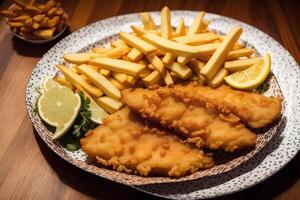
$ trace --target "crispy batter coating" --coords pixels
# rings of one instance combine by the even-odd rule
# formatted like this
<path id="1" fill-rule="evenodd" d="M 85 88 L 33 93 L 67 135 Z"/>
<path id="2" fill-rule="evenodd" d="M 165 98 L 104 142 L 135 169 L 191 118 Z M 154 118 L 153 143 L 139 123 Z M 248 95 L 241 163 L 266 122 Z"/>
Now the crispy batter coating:
<path id="1" fill-rule="evenodd" d="M 107 166 L 111 166 L 114 170 L 138 174 L 143 176 L 156 175 L 179 177 L 196 171 L 200 169 L 205 169 L 213 166 L 213 161 L 211 157 L 204 155 L 203 151 L 193 148 L 188 144 L 183 143 L 174 135 L 158 129 L 148 124 L 136 114 L 132 112 L 126 107 L 107 117 L 102 125 L 91 131 L 83 138 L 80 141 L 82 149 L 90 158 L 95 160 L 100 164 Z"/>
<path id="2" fill-rule="evenodd" d="M 239 117 L 246 124 L 253 128 L 259 128 L 264 127 L 279 118 L 281 114 L 282 106 L 282 99 L 279 97 L 268 97 L 255 93 L 240 91 L 232 89 L 229 87 L 224 85 L 216 89 L 213 89 L 209 87 L 201 86 L 197 84 L 190 84 L 186 86 L 179 85 L 175 86 L 174 90 L 176 95 L 182 98 L 188 98 L 198 103 L 205 104 L 209 104 L 210 108 L 212 108 L 220 112 L 225 114 L 232 113 Z"/>
<path id="3" fill-rule="evenodd" d="M 122 101 L 130 108 L 140 113 L 142 117 L 159 123 L 163 126 L 171 128 L 184 135 L 188 138 L 187 142 L 193 142 L 200 148 L 204 146 L 211 149 L 221 149 L 230 152 L 246 147 L 255 145 L 256 139 L 256 135 L 249 130 L 241 123 L 239 118 L 233 114 L 229 113 L 225 114 L 215 112 L 215 110 L 210 108 L 210 105 L 197 102 L 187 96 L 176 95 L 177 91 L 173 88 L 162 87 L 152 90 L 139 88 L 132 90 L 124 90 L 122 93 Z"/>

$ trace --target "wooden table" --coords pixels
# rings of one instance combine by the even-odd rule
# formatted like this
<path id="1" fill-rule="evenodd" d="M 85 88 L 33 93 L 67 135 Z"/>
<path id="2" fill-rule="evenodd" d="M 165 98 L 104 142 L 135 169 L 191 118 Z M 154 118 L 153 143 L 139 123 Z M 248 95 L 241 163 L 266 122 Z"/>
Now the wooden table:
<path id="1" fill-rule="evenodd" d="M 97 177 L 87 173 L 65 162 L 51 151 L 37 135 L 26 112 L 24 98 L 24 91 L 31 72 L 35 65 L 44 53 L 54 45 L 56 41 L 46 45 L 36 46 L 21 41 L 13 37 L 10 31 L 1 17 L 0 36 L 0 134 L 0 199 L 150 199 L 154 197 L 135 190 Z M 142 0 L 136 1 L 111 0 L 107 1 L 85 0 L 64 1 L 62 5 L 70 16 L 70 27 L 72 31 L 92 22 L 121 14 L 145 11 L 160 10 L 164 5 L 168 5 L 170 9 L 199 10 L 215 13 L 234 18 L 255 26 L 270 35 L 282 44 L 294 57 L 300 64 L 300 30 L 299 26 L 300 18 L 300 1 L 296 0 L 290 1 L 234 0 L 230 1 L 212 0 L 191 1 L 187 0 L 157 1 Z M 300 155 L 298 154 L 285 168 L 266 181 L 250 189 L 225 197 L 220 199 L 299 199 L 300 193 Z M 7 8 L 12 1 L 3 1 L 1 8 Z"/>

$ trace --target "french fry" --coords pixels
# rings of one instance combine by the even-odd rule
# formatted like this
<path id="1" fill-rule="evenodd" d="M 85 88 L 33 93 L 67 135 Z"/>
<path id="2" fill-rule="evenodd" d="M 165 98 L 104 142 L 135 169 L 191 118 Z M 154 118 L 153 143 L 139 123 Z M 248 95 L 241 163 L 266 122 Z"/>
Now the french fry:
<path id="1" fill-rule="evenodd" d="M 157 48 L 141 39 L 138 37 L 131 34 L 126 33 L 124 32 L 120 32 L 120 38 L 123 40 L 132 47 L 135 48 L 143 53 L 147 55 L 156 50 L 157 50 Z"/>
<path id="2" fill-rule="evenodd" d="M 31 27 L 24 26 L 20 28 L 21 33 L 22 32 L 29 33 L 33 31 L 33 28 Z"/>
<path id="3" fill-rule="evenodd" d="M 168 71 L 167 69 L 163 75 L 163 77 L 162 77 L 166 85 L 174 85 L 174 82 L 169 72 Z"/>
<path id="4" fill-rule="evenodd" d="M 113 71 L 127 74 L 135 76 L 137 76 L 146 66 L 144 65 L 128 61 L 117 59 L 108 58 L 102 57 L 97 57 L 99 58 L 92 59 L 90 62 L 90 64 L 99 66 L 106 69 Z"/>
<path id="5" fill-rule="evenodd" d="M 129 56 L 125 55 L 121 57 L 123 58 L 121 59 L 128 61 L 132 61 L 127 57 Z"/>
<path id="6" fill-rule="evenodd" d="M 162 60 L 162 62 L 166 64 L 170 64 L 176 59 L 176 55 L 170 53 L 166 53 Z"/>
<path id="7" fill-rule="evenodd" d="M 69 53 L 71 54 L 66 54 L 63 56 L 64 60 L 65 60 L 71 63 L 79 65 L 80 64 L 85 64 L 89 62 L 92 58 L 90 54 L 86 53 Z"/>
<path id="8" fill-rule="evenodd" d="M 43 39 L 51 39 L 53 37 L 55 30 L 55 28 L 50 28 L 52 29 L 43 30 L 39 30 L 32 32 L 33 34 L 34 35 L 39 37 Z"/>
<path id="9" fill-rule="evenodd" d="M 178 25 L 174 33 L 173 37 L 175 37 L 182 36 L 186 34 L 186 29 L 184 21 L 183 17 L 182 19 L 181 17 Z"/>
<path id="10" fill-rule="evenodd" d="M 117 88 L 120 90 L 123 90 L 125 88 L 124 85 L 117 80 L 112 77 L 107 77 L 110 82 Z"/>
<path id="11" fill-rule="evenodd" d="M 148 75 L 142 79 L 145 85 L 147 85 L 147 86 L 156 84 L 160 81 L 161 77 L 160 73 L 158 71 L 154 71 L 152 72 Z"/>
<path id="12" fill-rule="evenodd" d="M 184 65 L 188 63 L 191 58 L 187 57 L 184 57 L 180 56 L 177 58 L 177 62 L 182 65 Z"/>
<path id="13" fill-rule="evenodd" d="M 39 15 L 35 15 L 33 18 L 34 21 L 39 22 L 47 15 L 43 14 L 37 14 Z"/>
<path id="14" fill-rule="evenodd" d="M 199 56 L 198 54 L 197 58 L 201 58 L 207 56 L 211 56 L 221 44 L 222 43 L 211 43 L 195 46 L 193 47 L 196 48 L 199 53 Z"/>
<path id="15" fill-rule="evenodd" d="M 247 56 L 247 57 L 251 56 L 254 52 L 254 50 L 249 48 L 243 48 L 241 49 L 233 50 L 229 52 L 226 58 L 226 60 L 231 60 L 238 59 L 238 58 Z"/>
<path id="16" fill-rule="evenodd" d="M 155 69 L 161 73 L 165 72 L 164 71 L 164 64 L 159 57 L 156 56 L 152 54 L 146 56 L 148 61 L 153 65 Z"/>
<path id="17" fill-rule="evenodd" d="M 201 74 L 210 79 L 213 77 L 220 68 L 226 58 L 227 55 L 239 38 L 242 32 L 242 28 L 240 27 L 236 27 L 232 29 L 231 29 L 229 33 L 227 34 L 225 38 L 209 60 L 201 71 Z"/>
<path id="18" fill-rule="evenodd" d="M 141 27 L 135 26 L 131 26 L 131 28 L 134 32 L 135 34 L 139 36 L 147 33 L 151 33 L 157 35 L 161 36 L 160 35 L 162 34 L 158 31 L 153 29 L 149 30 L 147 30 Z"/>
<path id="19" fill-rule="evenodd" d="M 40 27 L 39 23 L 35 22 L 32 23 L 32 28 L 36 30 L 40 28 Z M 49 28 L 48 30 L 50 30 Z M 55 29 L 54 28 L 54 30 L 55 30 Z M 43 30 L 42 29 L 42 31 L 43 31 Z M 46 31 L 46 33 L 47 33 L 47 32 Z"/>
<path id="20" fill-rule="evenodd" d="M 68 68 L 62 65 L 56 65 L 64 75 L 66 79 L 76 87 L 76 85 L 79 85 L 92 96 L 96 97 L 100 97 L 103 94 L 102 91 L 93 85 L 89 84 L 86 80 L 79 75 L 72 71 Z"/>
<path id="21" fill-rule="evenodd" d="M 111 50 L 113 48 L 109 47 L 107 48 L 101 47 L 95 47 L 97 48 L 93 48 L 92 51 L 95 53 L 103 54 Z"/>
<path id="22" fill-rule="evenodd" d="M 143 58 L 144 54 L 138 50 L 134 48 L 133 47 L 127 55 L 128 59 L 131 61 L 136 62 Z"/>
<path id="23" fill-rule="evenodd" d="M 160 57 L 165 55 L 165 53 L 164 52 L 158 49 L 159 50 L 157 50 L 150 54 Z"/>
<path id="24" fill-rule="evenodd" d="M 18 15 L 23 15 L 25 13 L 22 7 L 15 4 L 12 8 L 8 9 L 10 10 L 14 13 Z"/>
<path id="25" fill-rule="evenodd" d="M 113 71 L 112 75 L 114 78 L 123 84 L 125 83 L 127 79 L 127 75 L 122 73 L 114 72 Z"/>
<path id="26" fill-rule="evenodd" d="M 175 72 L 178 76 L 179 77 L 182 79 L 187 79 L 192 73 L 191 69 L 185 65 L 181 65 L 176 62 L 174 62 L 170 65 L 167 65 L 167 66 L 171 71 Z"/>
<path id="27" fill-rule="evenodd" d="M 24 26 L 25 25 L 21 22 L 7 22 L 8 25 L 12 28 L 16 28 Z"/>
<path id="28" fill-rule="evenodd" d="M 50 27 L 54 27 L 58 25 L 61 19 L 59 16 L 54 16 L 54 17 L 49 19 L 47 23 L 47 26 Z"/>
<path id="29" fill-rule="evenodd" d="M 127 75 L 126 82 L 126 83 L 130 85 L 134 85 L 137 79 L 133 76 Z"/>
<path id="30" fill-rule="evenodd" d="M 228 70 L 224 69 L 226 68 L 221 68 L 211 80 L 209 80 L 208 85 L 214 88 L 215 88 L 222 84 L 224 80 L 224 79 L 228 74 Z"/>
<path id="31" fill-rule="evenodd" d="M 88 77 L 83 74 L 80 74 L 80 75 L 87 83 L 91 84 L 90 79 L 89 81 Z"/>
<path id="32" fill-rule="evenodd" d="M 153 71 L 147 68 L 146 68 L 144 69 L 143 69 L 139 75 L 139 77 L 143 78 L 150 74 L 150 73 Z"/>
<path id="33" fill-rule="evenodd" d="M 225 60 L 227 61 L 229 60 L 233 60 L 238 59 L 238 58 L 247 56 L 247 57 L 251 56 L 254 52 L 255 51 L 249 48 L 241 48 L 243 49 L 232 50 L 228 53 Z M 213 52 L 215 51 L 213 45 L 211 49 L 210 50 L 210 51 L 203 52 L 199 55 L 198 59 L 199 58 L 204 61 L 208 61 L 211 57 Z M 212 44 L 219 44 L 217 43 L 210 43 Z M 211 44 L 206 44 L 209 45 Z M 200 45 L 203 46 L 205 45 Z M 217 46 L 219 45 L 215 45 Z"/>
<path id="34" fill-rule="evenodd" d="M 161 36 L 164 38 L 168 39 L 172 37 L 172 33 L 171 18 L 171 14 L 169 8 L 165 6 L 161 11 L 161 25 L 160 30 L 161 28 Z"/>
<path id="35" fill-rule="evenodd" d="M 39 23 L 41 27 L 46 27 L 48 23 L 49 19 L 49 17 L 44 17 Z"/>
<path id="36" fill-rule="evenodd" d="M 179 78 L 179 77 L 175 72 L 171 71 L 169 72 L 174 82 L 176 82 Z"/>
<path id="37" fill-rule="evenodd" d="M 177 42 L 163 38 L 159 36 L 149 33 L 148 33 L 141 36 L 142 38 L 156 47 L 168 53 L 171 53 L 179 56 L 192 57 L 196 57 L 199 53 L 199 52 L 195 47 L 186 45 L 186 44 L 177 43 Z"/>
<path id="38" fill-rule="evenodd" d="M 188 62 L 188 66 L 192 69 L 195 74 L 200 75 L 200 71 L 204 68 L 205 64 L 202 62 L 194 58 L 192 59 Z"/>
<path id="39" fill-rule="evenodd" d="M 24 23 L 29 17 L 30 19 L 30 16 L 28 15 L 22 15 L 8 19 L 11 21 L 16 21 Z"/>
<path id="40" fill-rule="evenodd" d="M 111 46 L 114 47 L 121 46 L 122 45 L 127 46 L 127 44 L 122 40 L 112 40 L 114 41 L 110 41 Z"/>
<path id="41" fill-rule="evenodd" d="M 74 89 L 74 86 L 68 81 L 64 78 L 59 76 L 55 77 L 52 79 L 63 86 L 67 87 L 71 89 Z"/>
<path id="42" fill-rule="evenodd" d="M 214 33 L 199 33 L 201 34 L 186 35 L 172 38 L 172 40 L 176 41 L 177 42 L 186 44 L 191 45 L 201 45 L 214 42 L 215 41 L 220 38 L 219 37 L 219 36 Z"/>
<path id="43" fill-rule="evenodd" d="M 230 71 L 230 72 L 234 72 L 239 71 L 246 69 L 250 66 L 256 63 L 262 59 L 263 58 L 250 58 L 248 59 L 243 59 L 231 61 L 228 61 L 224 63 L 224 68 Z"/>
<path id="44" fill-rule="evenodd" d="M 42 12 L 38 7 L 31 5 L 26 5 L 24 9 L 25 12 L 32 16 L 42 13 Z"/>
<path id="45" fill-rule="evenodd" d="M 44 12 L 46 12 L 51 9 L 51 8 L 56 6 L 57 4 L 56 0 L 50 0 L 45 3 L 47 4 L 44 4 L 43 11 Z"/>
<path id="46" fill-rule="evenodd" d="M 97 72 L 91 67 L 89 65 L 81 64 L 83 65 L 79 65 L 77 68 L 81 73 L 88 77 L 89 80 L 95 85 L 99 88 L 108 96 L 114 99 L 119 99 L 121 98 L 121 94 L 119 90 L 104 76 Z"/>
<path id="47" fill-rule="evenodd" d="M 196 17 L 195 17 L 193 22 L 191 26 L 189 28 L 187 32 L 187 35 L 190 35 L 200 33 L 202 23 L 205 13 L 206 12 L 201 11 L 201 13 L 200 11 Z"/>
<path id="48" fill-rule="evenodd" d="M 106 57 L 104 55 L 92 52 L 86 52 L 85 54 L 89 55 L 91 58 L 104 57 Z"/>
<path id="49" fill-rule="evenodd" d="M 121 102 L 106 96 L 101 97 L 96 99 L 94 99 L 97 104 L 107 112 L 110 113 L 112 113 L 120 109 L 123 105 L 123 103 L 121 103 Z"/>
<path id="50" fill-rule="evenodd" d="M 6 17 L 10 18 L 19 16 L 11 10 L 2 10 L 1 13 L 3 15 Z"/>
<path id="51" fill-rule="evenodd" d="M 64 13 L 64 11 L 60 8 L 59 7 L 55 13 L 55 15 L 63 15 Z"/>
<path id="52" fill-rule="evenodd" d="M 156 26 L 151 16 L 148 12 L 143 12 L 139 14 L 140 16 L 140 18 L 143 24 L 145 29 L 148 30 L 152 30 L 150 29 L 156 30 Z"/>
<path id="53" fill-rule="evenodd" d="M 127 46 L 123 45 L 120 45 L 110 50 L 103 54 L 101 55 L 106 56 L 112 58 L 120 58 L 127 54 L 130 50 L 131 49 Z"/>
<path id="54" fill-rule="evenodd" d="M 100 69 L 100 71 L 99 71 L 102 75 L 106 76 L 110 76 L 111 75 L 111 71 L 106 69 Z"/>
<path id="55" fill-rule="evenodd" d="M 25 8 L 27 5 L 24 1 L 20 0 L 16 0 L 12 1 L 15 2 L 13 3 L 23 8 Z"/>
<path id="56" fill-rule="evenodd" d="M 141 60 L 137 62 L 146 66 L 148 66 L 150 64 L 148 60 L 144 59 Z"/>
<path id="57" fill-rule="evenodd" d="M 32 27 L 33 19 L 31 18 L 27 18 L 29 19 L 25 20 L 24 24 L 29 27 Z"/>
<path id="58" fill-rule="evenodd" d="M 53 17 L 58 9 L 57 7 L 53 7 L 49 10 L 48 10 L 47 14 L 49 17 Z"/>
<path id="59" fill-rule="evenodd" d="M 152 70 L 155 70 L 156 69 L 153 64 L 148 64 L 148 66 L 147 67 Z"/>
<path id="60" fill-rule="evenodd" d="M 70 70 L 78 74 L 80 74 L 80 73 L 77 68 L 77 65 L 75 65 L 71 67 L 70 66 Z"/>
<path id="61" fill-rule="evenodd" d="M 202 74 L 201 76 L 200 72 L 203 68 L 205 65 L 204 63 L 196 59 L 191 59 L 188 63 L 187 65 L 191 68 L 194 73 L 199 77 L 202 82 L 205 82 L 206 80 L 206 79 Z"/>

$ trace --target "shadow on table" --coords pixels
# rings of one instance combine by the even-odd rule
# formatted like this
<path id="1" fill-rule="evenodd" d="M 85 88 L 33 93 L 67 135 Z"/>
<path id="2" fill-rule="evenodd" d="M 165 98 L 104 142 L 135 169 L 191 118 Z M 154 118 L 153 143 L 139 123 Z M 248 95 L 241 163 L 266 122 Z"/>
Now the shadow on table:
<path id="1" fill-rule="evenodd" d="M 24 41 L 20 39 L 15 36 L 12 39 L 13 48 L 19 55 L 33 57 L 41 57 L 51 48 L 62 39 L 68 35 L 70 34 L 70 32 L 68 28 L 63 34 L 54 40 L 44 44 L 34 44 Z"/>
<path id="2" fill-rule="evenodd" d="M 82 170 L 65 161 L 53 152 L 42 140 L 34 130 L 37 142 L 42 153 L 51 167 L 55 170 L 62 182 L 82 193 L 86 194 L 95 198 L 108 199 L 151 199 L 155 198 L 126 186 L 98 177 Z M 300 154 L 298 153 L 297 155 L 287 166 L 267 180 L 251 188 L 244 191 L 218 198 L 216 198 L 221 200 L 225 199 L 251 199 L 258 197 L 261 199 L 269 199 L 282 193 L 292 186 L 300 177 Z M 256 161 L 255 165 L 251 165 L 244 163 L 251 168 L 246 170 L 254 169 L 258 164 L 264 160 L 265 156 L 275 150 L 280 144 L 282 139 L 278 133 L 261 152 L 262 156 Z M 192 192 L 199 189 L 208 188 L 222 183 L 214 182 L 207 185 L 200 184 L 186 189 L 183 184 L 184 191 Z M 238 176 L 246 172 L 243 170 L 238 170 L 239 167 L 232 170 L 236 170 L 235 175 Z M 208 177 L 201 179 L 201 182 L 209 181 Z M 285 123 L 284 121 L 281 125 L 280 130 L 284 129 Z M 166 185 L 168 185 L 161 184 L 161 192 Z M 235 177 L 225 176 L 228 177 L 227 181 Z M 151 185 L 143 188 L 145 189 L 150 189 Z M 240 167 L 244 168 L 243 163 Z M 254 162 L 250 160 L 246 162 Z M 269 148 L 271 144 L 272 148 Z M 180 190 L 178 192 L 180 195 Z"/>

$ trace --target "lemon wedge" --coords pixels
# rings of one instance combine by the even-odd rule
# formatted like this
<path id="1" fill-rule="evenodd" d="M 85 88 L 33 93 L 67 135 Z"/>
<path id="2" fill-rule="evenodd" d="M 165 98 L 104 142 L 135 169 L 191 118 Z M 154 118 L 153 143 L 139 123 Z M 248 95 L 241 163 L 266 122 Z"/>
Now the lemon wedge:
<path id="1" fill-rule="evenodd" d="M 91 116 L 91 120 L 96 123 L 98 124 L 102 124 L 103 123 L 103 119 L 108 116 L 108 113 L 103 109 L 92 99 L 90 99 L 91 101 L 90 106 Z"/>
<path id="2" fill-rule="evenodd" d="M 265 81 L 267 77 L 270 72 L 271 66 L 271 59 L 269 53 L 267 53 L 264 57 L 264 59 L 262 59 L 248 68 L 244 70 L 236 72 L 226 77 L 225 78 L 226 83 L 232 87 L 238 89 L 253 89 L 257 87 Z"/>
<path id="3" fill-rule="evenodd" d="M 51 78 L 46 78 L 46 79 L 43 84 L 43 89 L 46 91 L 58 86 L 60 86 L 60 84 L 55 81 Z"/>
<path id="4" fill-rule="evenodd" d="M 38 110 L 39 114 L 43 121 L 52 126 L 56 127 L 56 131 L 52 138 L 54 140 L 59 138 L 65 134 L 74 122 L 80 110 L 81 102 L 80 96 L 76 93 L 73 93 L 71 89 L 61 86 L 57 86 L 45 91 L 41 96 L 38 101 Z"/>

